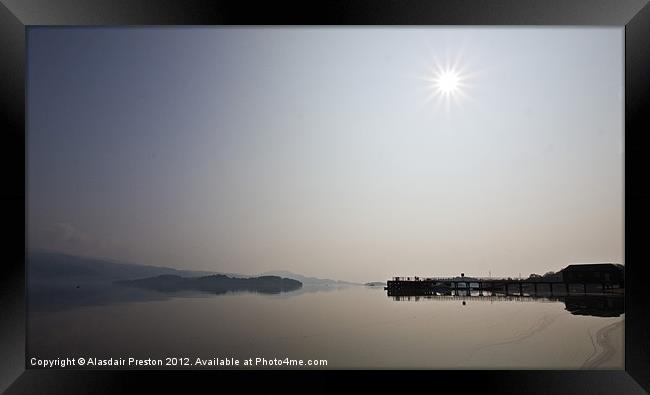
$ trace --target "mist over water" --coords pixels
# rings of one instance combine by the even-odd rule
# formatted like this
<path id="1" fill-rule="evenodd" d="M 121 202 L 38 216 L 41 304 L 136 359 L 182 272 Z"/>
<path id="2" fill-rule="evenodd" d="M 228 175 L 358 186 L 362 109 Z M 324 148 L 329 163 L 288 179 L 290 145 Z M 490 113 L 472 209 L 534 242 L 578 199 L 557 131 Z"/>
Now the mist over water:
<path id="1" fill-rule="evenodd" d="M 328 368 L 471 368 L 504 369 L 545 368 L 572 369 L 586 367 L 623 369 L 623 320 L 622 308 L 613 318 L 572 314 L 562 300 L 509 297 L 452 297 L 397 299 L 387 296 L 381 288 L 347 286 L 330 289 L 303 290 L 275 295 L 252 293 L 233 293 L 217 296 L 201 294 L 157 300 L 80 307 L 54 312 L 33 312 L 29 314 L 29 333 L 28 355 L 40 358 L 70 356 L 161 358 L 169 356 L 196 358 L 255 358 L 328 359 Z M 608 338 L 607 343 L 597 342 L 604 332 Z"/>

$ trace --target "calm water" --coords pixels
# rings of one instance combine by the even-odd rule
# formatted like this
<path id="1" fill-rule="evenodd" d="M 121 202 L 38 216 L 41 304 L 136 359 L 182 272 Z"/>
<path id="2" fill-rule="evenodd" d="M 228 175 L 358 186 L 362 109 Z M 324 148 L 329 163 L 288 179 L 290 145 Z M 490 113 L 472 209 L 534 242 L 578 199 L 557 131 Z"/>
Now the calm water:
<path id="1" fill-rule="evenodd" d="M 406 298 L 402 300 L 390 299 L 382 288 L 352 287 L 321 291 L 306 288 L 297 292 L 275 295 L 244 293 L 220 295 L 194 295 L 166 298 L 154 297 L 137 301 L 81 306 L 52 310 L 30 311 L 28 327 L 28 356 L 43 358 L 90 356 L 101 358 L 135 357 L 140 358 L 188 357 L 245 359 L 256 358 L 327 359 L 329 368 L 506 368 L 510 369 L 527 368 L 623 368 L 623 315 L 612 317 L 572 314 L 563 300 L 533 299 L 529 298 L 465 297 Z"/>

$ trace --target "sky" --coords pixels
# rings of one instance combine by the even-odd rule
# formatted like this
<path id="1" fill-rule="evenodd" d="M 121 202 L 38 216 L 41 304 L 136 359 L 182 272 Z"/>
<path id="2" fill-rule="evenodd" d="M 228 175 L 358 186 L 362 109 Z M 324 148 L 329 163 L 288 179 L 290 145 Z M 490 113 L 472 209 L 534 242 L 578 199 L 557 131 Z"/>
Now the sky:
<path id="1" fill-rule="evenodd" d="M 380 281 L 396 276 L 474 275 L 514 276 L 558 270 L 573 262 L 623 262 L 624 41 L 623 28 L 463 27 L 305 27 L 93 28 L 29 27 L 28 32 L 27 133 L 27 248 L 176 268 L 252 274 L 273 270 L 288 270 L 305 275 L 355 281 Z M 455 74 L 461 83 L 448 95 L 440 95 L 434 81 L 440 68 Z"/>

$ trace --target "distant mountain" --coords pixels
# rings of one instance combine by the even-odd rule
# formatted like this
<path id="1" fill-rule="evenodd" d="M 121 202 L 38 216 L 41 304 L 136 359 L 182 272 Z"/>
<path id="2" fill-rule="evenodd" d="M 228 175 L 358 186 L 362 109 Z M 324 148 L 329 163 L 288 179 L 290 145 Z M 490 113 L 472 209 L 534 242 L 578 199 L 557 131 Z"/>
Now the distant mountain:
<path id="1" fill-rule="evenodd" d="M 46 279 L 50 281 L 75 279 L 84 280 L 110 280 L 110 281 L 148 277 L 157 275 L 168 274 L 183 276 L 204 276 L 215 272 L 180 270 L 164 267 L 126 263 L 122 263 L 101 259 L 82 257 L 50 252 L 35 251 L 29 253 L 27 257 L 27 267 L 28 277 L 32 280 Z"/>
<path id="2" fill-rule="evenodd" d="M 365 286 L 378 287 L 382 287 L 388 285 L 384 282 L 369 282 L 364 284 Z"/>
<path id="3" fill-rule="evenodd" d="M 183 277 L 175 275 L 160 275 L 158 276 L 134 280 L 127 280 L 117 281 L 116 284 L 141 288 L 163 292 L 196 291 L 219 294 L 221 294 L 231 291 L 244 291 L 266 293 L 276 293 L 292 291 L 302 287 L 302 283 L 296 280 L 274 276 L 267 276 L 244 278 L 236 278 L 223 275 L 212 275 L 200 277 Z"/>
<path id="4" fill-rule="evenodd" d="M 32 250 L 27 253 L 26 266 L 28 283 L 27 287 L 29 306 L 32 311 L 59 310 L 83 306 L 150 300 L 160 300 L 169 297 L 164 293 L 156 291 L 154 287 L 125 287 L 114 283 L 120 281 L 152 278 L 159 276 L 173 276 L 185 278 L 193 278 L 220 275 L 235 279 L 248 279 L 254 276 L 231 273 L 223 273 L 174 269 L 166 267 L 117 262 L 106 259 L 91 258 L 38 250 Z M 277 294 L 278 298 L 307 292 L 318 292 L 332 290 L 350 283 L 318 279 L 293 274 L 283 275 L 290 272 L 278 272 L 280 277 L 295 280 L 308 286 L 295 288 L 294 292 Z M 263 285 L 251 290 L 265 293 Z M 257 277 L 271 276 L 274 274 L 268 273 Z M 293 289 L 292 286 L 285 287 L 280 289 Z M 223 289 L 216 286 L 215 290 Z M 277 284 L 269 288 L 274 289 Z M 181 295 L 177 292 L 174 296 Z"/>
<path id="5" fill-rule="evenodd" d="M 46 279 L 50 280 L 75 278 L 84 280 L 97 279 L 114 281 L 132 279 L 138 279 L 163 275 L 174 275 L 182 277 L 198 277 L 218 274 L 234 278 L 249 278 L 263 276 L 279 276 L 299 281 L 306 285 L 361 285 L 356 283 L 337 280 L 309 277 L 283 270 L 265 272 L 257 275 L 248 275 L 236 273 L 228 273 L 212 271 L 205 271 L 183 270 L 166 267 L 119 262 L 103 259 L 75 256 L 61 253 L 40 251 L 30 251 L 27 257 L 27 268 L 29 277 L 33 279 Z"/>
<path id="6" fill-rule="evenodd" d="M 314 277 L 309 277 L 294 273 L 284 270 L 278 270 L 274 271 L 270 271 L 259 274 L 262 275 L 269 275 L 285 277 L 299 281 L 305 285 L 329 285 L 333 286 L 356 285 L 363 285 L 359 283 L 357 283 L 338 280 L 316 278 Z"/>

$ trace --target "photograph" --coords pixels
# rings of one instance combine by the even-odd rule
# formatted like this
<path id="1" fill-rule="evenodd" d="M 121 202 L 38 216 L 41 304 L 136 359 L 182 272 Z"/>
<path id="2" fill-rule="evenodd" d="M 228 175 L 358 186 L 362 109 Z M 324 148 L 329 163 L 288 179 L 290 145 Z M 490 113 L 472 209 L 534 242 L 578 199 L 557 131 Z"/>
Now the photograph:
<path id="1" fill-rule="evenodd" d="M 26 368 L 111 369 L 353 370 L 357 369 L 476 370 L 625 370 L 625 26 L 233 26 L 27 26 L 25 33 L 25 186 Z"/>

